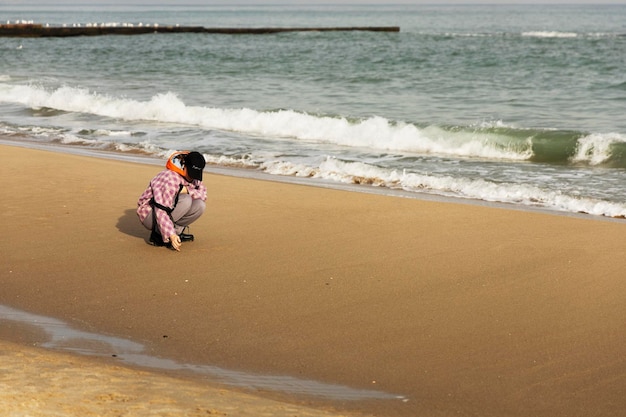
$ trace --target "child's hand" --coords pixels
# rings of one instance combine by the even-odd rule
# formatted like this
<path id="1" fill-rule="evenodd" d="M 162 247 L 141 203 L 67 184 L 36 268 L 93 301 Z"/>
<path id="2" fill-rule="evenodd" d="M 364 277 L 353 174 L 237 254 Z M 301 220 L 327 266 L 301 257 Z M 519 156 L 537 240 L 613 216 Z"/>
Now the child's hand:
<path id="1" fill-rule="evenodd" d="M 173 249 L 177 251 L 180 251 L 181 246 L 181 242 L 180 237 L 176 234 L 174 234 L 170 236 L 170 242 Z"/>

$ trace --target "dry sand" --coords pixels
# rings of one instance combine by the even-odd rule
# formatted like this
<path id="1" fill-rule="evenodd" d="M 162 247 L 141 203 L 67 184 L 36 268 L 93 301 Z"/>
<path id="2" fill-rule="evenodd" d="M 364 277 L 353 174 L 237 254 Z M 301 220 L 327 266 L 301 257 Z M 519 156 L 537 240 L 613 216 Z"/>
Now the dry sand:
<path id="1" fill-rule="evenodd" d="M 0 145 L 2 236 L 0 245 L 0 304 L 65 320 L 76 328 L 131 339 L 144 344 L 151 355 L 174 359 L 182 363 L 207 364 L 259 374 L 284 375 L 404 396 L 405 400 L 333 400 L 262 392 L 261 397 L 334 409 L 337 413 L 360 412 L 384 416 L 468 416 L 495 417 L 624 416 L 626 397 L 626 223 L 486 207 L 383 196 L 216 175 L 205 174 L 209 195 L 207 213 L 191 228 L 197 241 L 184 244 L 180 253 L 146 245 L 148 233 L 133 214 L 137 198 L 160 167 Z M 28 348 L 19 354 L 12 344 L 2 344 L 0 386 L 36 391 L 58 375 L 60 382 L 47 386 L 49 397 L 72 399 L 66 384 L 104 372 L 111 387 L 89 393 L 93 398 L 121 393 L 135 399 L 142 397 L 114 384 L 158 384 L 154 392 L 168 391 L 180 410 L 212 406 L 190 399 L 209 389 L 210 382 L 186 382 L 132 369 L 107 373 L 98 367 L 115 365 Z M 249 397 L 227 396 L 226 404 L 237 410 L 216 409 L 229 415 L 245 415 Z M 22 402 L 13 394 L 1 398 L 3 409 L 23 416 Z M 31 345 L 38 335 L 25 331 L 9 335 L 3 338 Z M 116 399 L 89 403 L 96 415 L 107 415 Z M 53 415 L 60 403 L 38 398 L 42 415 Z M 160 395 L 140 400 L 139 408 L 160 407 Z M 61 415 L 82 415 L 76 403 L 75 413 L 62 409 Z M 36 379 L 38 372 L 51 377 Z"/>

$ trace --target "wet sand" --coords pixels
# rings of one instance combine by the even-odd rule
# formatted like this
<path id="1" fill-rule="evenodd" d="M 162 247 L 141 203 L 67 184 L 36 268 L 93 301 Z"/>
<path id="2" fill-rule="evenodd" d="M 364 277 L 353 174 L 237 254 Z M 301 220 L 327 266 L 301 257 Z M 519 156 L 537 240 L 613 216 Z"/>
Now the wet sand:
<path id="1" fill-rule="evenodd" d="M 252 395 L 156 373 L 102 363 L 81 356 L 69 355 L 0 341 L 0 407 L 4 416 L 15 417 L 71 416 L 82 417 L 90 416 L 107 417 L 131 416 L 135 417 L 150 416 L 186 416 L 190 417 L 211 416 L 245 416 L 256 417 L 265 416 L 288 417 L 337 417 L 337 413 L 275 401 Z"/>
<path id="2" fill-rule="evenodd" d="M 138 341 L 150 355 L 263 375 L 283 375 L 404 397 L 386 400 L 342 400 L 257 391 L 261 398 L 292 402 L 342 413 L 364 412 L 381 416 L 621 416 L 626 406 L 626 302 L 626 223 L 466 204 L 408 199 L 205 173 L 209 195 L 207 213 L 191 228 L 197 241 L 184 244 L 181 253 L 146 245 L 148 234 L 133 214 L 137 197 L 161 167 L 1 145 L 3 185 L 0 189 L 4 236 L 0 241 L 0 304 L 37 314 L 61 319 L 76 328 Z M 35 333 L 22 337 L 23 354 L 12 344 L 2 343 L 3 366 L 17 360 L 32 375 L 38 372 L 38 355 L 56 360 L 57 353 L 32 348 Z M 117 365 L 63 354 L 62 360 L 73 362 L 53 369 L 70 382 L 100 366 Z M 1 375 L 0 384 L 14 388 L 28 382 L 19 376 L 17 365 Z M 163 376 L 130 368 L 121 373 L 123 382 L 139 379 Z M 10 394 L 1 401 L 21 413 L 21 402 Z M 210 382 L 189 380 L 190 390 L 210 389 Z M 181 406 L 194 405 L 181 393 Z M 55 397 L 68 396 L 61 386 Z M 111 402 L 99 405 L 104 414 Z M 241 410 L 228 415 L 248 415 Z"/>

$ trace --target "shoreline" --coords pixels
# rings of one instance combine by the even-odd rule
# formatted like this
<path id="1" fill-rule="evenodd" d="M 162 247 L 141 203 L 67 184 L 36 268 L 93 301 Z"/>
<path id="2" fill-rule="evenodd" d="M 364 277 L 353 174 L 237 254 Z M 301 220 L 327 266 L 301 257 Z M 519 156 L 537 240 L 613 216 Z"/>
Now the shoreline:
<path id="1" fill-rule="evenodd" d="M 343 190 L 205 173 L 209 197 L 207 213 L 192 227 L 197 239 L 177 253 L 146 245 L 147 234 L 134 215 L 135 200 L 158 168 L 152 165 L 0 144 L 8 173 L 29 172 L 37 178 L 31 185 L 11 181 L 0 190 L 0 207 L 10 221 L 5 228 L 11 239 L 1 241 L 0 303 L 37 315 L 61 319 L 72 327 L 142 343 L 150 355 L 193 364 L 205 364 L 262 375 L 288 375 L 310 380 L 403 395 L 408 401 L 329 401 L 307 400 L 307 404 L 342 413 L 363 413 L 384 416 L 444 415 L 523 416 L 562 416 L 588 412 L 600 416 L 618 416 L 626 405 L 621 390 L 626 379 L 622 336 L 626 289 L 623 279 L 626 224 L 601 219 L 433 201 Z M 287 394 L 284 399 L 301 401 Z"/>
<path id="2" fill-rule="evenodd" d="M 261 415 L 269 415 L 279 417 L 291 417 L 295 415 L 302 417 L 367 417 L 363 415 L 339 413 L 330 409 L 312 408 L 305 405 L 267 398 L 260 395 L 214 384 L 201 382 L 175 375 L 113 364 L 108 361 L 86 358 L 82 356 L 30 347 L 23 344 L 0 341 L 0 372 L 0 383 L 4 387 L 0 392 L 0 406 L 8 415 L 51 416 L 82 417 L 86 415 L 97 415 L 101 417 L 114 417 L 130 412 L 134 417 L 149 416 L 204 416 L 208 415 L 257 417 Z"/>
<path id="3" fill-rule="evenodd" d="M 84 331 L 55 318 L 42 316 L 0 305 L 0 321 L 6 321 L 6 329 L 0 329 L 0 344 L 4 341 L 31 345 L 49 351 L 77 355 L 120 366 L 149 371 L 154 373 L 159 372 L 194 380 L 248 392 L 261 391 L 273 392 L 278 395 L 304 399 L 315 398 L 325 401 L 341 401 L 406 400 L 400 396 L 373 390 L 358 389 L 287 376 L 273 375 L 260 375 L 224 369 L 206 364 L 183 363 L 172 359 L 150 355 L 145 346 L 133 340 Z"/>
<path id="4" fill-rule="evenodd" d="M 205 173 L 255 180 L 267 181 L 329 189 L 399 198 L 404 198 L 443 203 L 464 204 L 483 207 L 569 217 L 597 221 L 624 223 L 625 219 L 617 217 L 603 216 L 581 212 L 577 213 L 537 206 L 517 205 L 517 204 L 441 195 L 441 194 L 412 192 L 385 187 L 379 187 L 361 184 L 345 183 L 307 177 L 285 176 L 269 174 L 253 169 L 206 164 Z M 0 145 L 12 146 L 91 157 L 134 163 L 153 165 L 164 165 L 164 159 L 156 156 L 138 153 L 96 149 L 81 146 L 50 143 L 43 143 L 27 140 L 21 141 L 0 136 Z"/>

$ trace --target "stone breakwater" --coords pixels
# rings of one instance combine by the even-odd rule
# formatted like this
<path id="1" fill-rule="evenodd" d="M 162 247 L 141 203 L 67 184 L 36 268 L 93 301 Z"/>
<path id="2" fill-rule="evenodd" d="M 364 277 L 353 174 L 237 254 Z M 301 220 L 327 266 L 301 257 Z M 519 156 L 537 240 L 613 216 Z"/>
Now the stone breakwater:
<path id="1" fill-rule="evenodd" d="M 196 33 L 219 34 L 270 34 L 286 32 L 325 31 L 359 31 L 382 32 L 399 32 L 400 28 L 395 26 L 319 27 L 282 27 L 236 28 L 210 28 L 198 26 L 146 25 L 123 25 L 119 26 L 103 25 L 52 26 L 37 24 L 0 24 L 0 37 L 22 37 L 26 38 L 53 37 L 97 36 L 106 35 L 136 35 L 154 33 Z"/>

